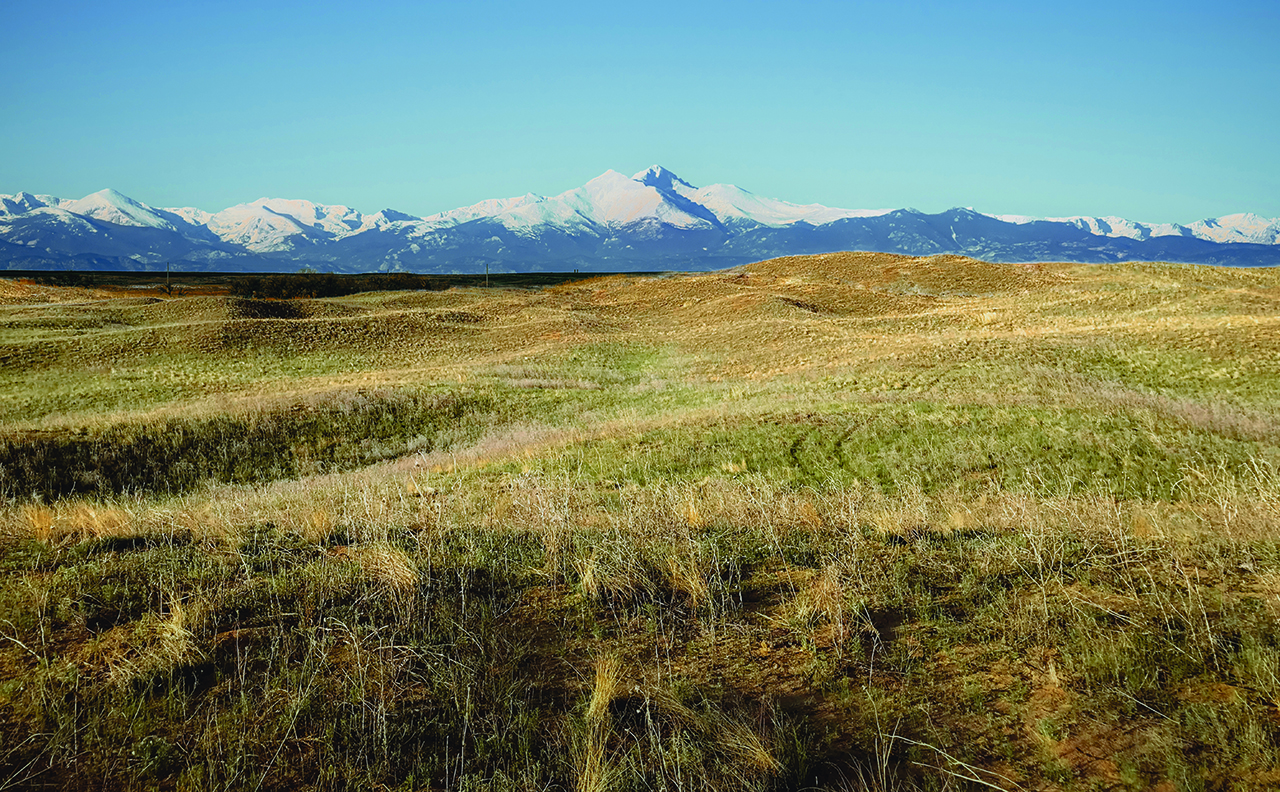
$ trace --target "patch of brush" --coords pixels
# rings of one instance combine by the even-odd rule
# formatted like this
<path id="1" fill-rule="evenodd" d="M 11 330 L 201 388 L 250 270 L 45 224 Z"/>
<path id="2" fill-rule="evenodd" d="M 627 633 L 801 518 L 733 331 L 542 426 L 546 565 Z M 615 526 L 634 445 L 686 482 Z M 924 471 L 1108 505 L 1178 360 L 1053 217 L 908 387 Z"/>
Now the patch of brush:
<path id="1" fill-rule="evenodd" d="M 440 395 L 418 392 L 390 392 L 305 404 L 245 415 L 229 415 L 112 426 L 101 430 L 16 432 L 0 438 L 0 498 L 51 500 L 73 496 L 131 493 L 177 493 L 191 490 L 206 482 L 249 483 L 350 469 L 414 451 L 428 451 L 466 435 L 466 427 L 495 410 L 491 398 L 471 395 Z"/>

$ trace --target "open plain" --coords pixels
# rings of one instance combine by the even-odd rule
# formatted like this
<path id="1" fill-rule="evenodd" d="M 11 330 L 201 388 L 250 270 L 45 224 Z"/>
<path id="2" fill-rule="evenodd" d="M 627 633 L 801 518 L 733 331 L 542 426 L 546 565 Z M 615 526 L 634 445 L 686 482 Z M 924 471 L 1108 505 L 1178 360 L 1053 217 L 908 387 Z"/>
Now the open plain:
<path id="1" fill-rule="evenodd" d="M 1280 774 L 1280 271 L 1163 265 L 990 264 L 968 258 L 848 253 L 773 260 L 710 274 L 593 278 L 543 287 L 367 292 L 332 298 L 260 299 L 223 292 L 0 284 L 0 789 L 905 790 L 1276 789 Z"/>

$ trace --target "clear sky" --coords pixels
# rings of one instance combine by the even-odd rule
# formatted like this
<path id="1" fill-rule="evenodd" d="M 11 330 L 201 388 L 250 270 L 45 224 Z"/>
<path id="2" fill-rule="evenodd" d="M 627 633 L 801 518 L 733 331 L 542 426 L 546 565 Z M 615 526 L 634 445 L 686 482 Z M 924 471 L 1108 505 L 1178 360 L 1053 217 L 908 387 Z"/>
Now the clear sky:
<path id="1" fill-rule="evenodd" d="M 660 163 L 696 185 L 727 181 L 764 196 L 850 208 L 973 208 L 990 213 L 1118 215 L 1150 222 L 1184 222 L 1241 211 L 1280 217 L 1280 3 L 1270 0 L 1203 2 L 754 2 L 378 2 L 90 2 L 10 3 L 0 25 L 0 189 L 77 197 L 110 186 L 153 206 L 193 206 L 212 211 L 265 196 L 428 214 L 488 198 L 568 190 L 610 168 L 629 174 Z"/>

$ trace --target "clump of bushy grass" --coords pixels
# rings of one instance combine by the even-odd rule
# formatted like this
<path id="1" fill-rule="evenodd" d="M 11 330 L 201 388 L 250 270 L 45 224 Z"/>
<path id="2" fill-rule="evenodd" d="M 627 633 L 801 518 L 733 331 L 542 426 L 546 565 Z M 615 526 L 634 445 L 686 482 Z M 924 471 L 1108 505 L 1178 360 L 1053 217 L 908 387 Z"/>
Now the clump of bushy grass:
<path id="1" fill-rule="evenodd" d="M 154 424 L 118 425 L 90 433 L 30 432 L 0 435 L 0 498 L 50 501 L 74 495 L 101 496 L 130 493 L 177 494 L 210 482 L 251 483 L 347 469 L 457 441 L 494 406 L 489 399 L 473 396 L 442 396 L 426 393 L 383 393 L 302 404 L 277 411 L 246 415 L 222 415 L 193 420 L 174 419 Z"/>

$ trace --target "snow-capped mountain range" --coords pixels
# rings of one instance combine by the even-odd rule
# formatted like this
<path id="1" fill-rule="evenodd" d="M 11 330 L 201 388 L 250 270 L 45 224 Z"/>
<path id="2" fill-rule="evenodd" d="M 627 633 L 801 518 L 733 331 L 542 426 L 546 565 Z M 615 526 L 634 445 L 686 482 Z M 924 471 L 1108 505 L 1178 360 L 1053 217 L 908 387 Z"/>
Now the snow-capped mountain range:
<path id="1" fill-rule="evenodd" d="M 305 266 L 332 271 L 476 271 L 488 265 L 495 271 L 596 270 L 697 270 L 725 267 L 773 256 L 855 249 L 914 254 L 958 253 L 998 261 L 1054 260 L 1088 262 L 1155 260 L 1250 266 L 1280 264 L 1280 220 L 1239 213 L 1185 225 L 1142 223 L 1116 217 L 1038 218 L 1014 215 L 988 215 L 962 208 L 931 215 L 913 210 L 851 210 L 768 199 L 727 183 L 698 188 L 656 165 L 631 177 L 609 170 L 578 188 L 556 195 L 492 199 L 422 218 L 388 209 L 373 214 L 302 200 L 264 198 L 211 213 L 193 208 L 156 208 L 109 189 L 75 200 L 25 193 L 0 196 L 0 264 L 9 269 L 149 269 L 172 264 L 184 270 L 289 271 Z"/>

